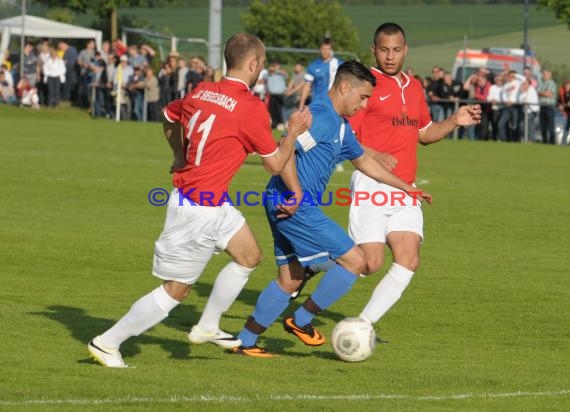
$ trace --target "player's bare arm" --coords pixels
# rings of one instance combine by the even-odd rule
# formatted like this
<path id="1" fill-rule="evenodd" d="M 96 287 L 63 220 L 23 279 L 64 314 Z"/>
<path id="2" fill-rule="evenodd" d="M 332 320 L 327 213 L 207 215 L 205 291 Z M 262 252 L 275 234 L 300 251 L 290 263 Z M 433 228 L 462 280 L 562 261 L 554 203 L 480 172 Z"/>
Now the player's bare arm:
<path id="1" fill-rule="evenodd" d="M 282 204 L 277 208 L 282 212 L 276 217 L 283 218 L 294 215 L 303 197 L 302 188 L 298 178 L 295 156 L 291 156 L 289 160 L 280 175 L 290 192 L 295 194 L 288 200 L 287 204 Z"/>
<path id="2" fill-rule="evenodd" d="M 365 153 L 364 155 L 352 161 L 353 164 L 356 168 L 369 177 L 378 181 L 400 189 L 407 193 L 411 196 L 431 204 L 432 200 L 432 196 L 428 193 L 423 191 L 419 188 L 411 186 L 396 176 Z"/>
<path id="3" fill-rule="evenodd" d="M 302 109 L 305 105 L 305 103 L 310 93 L 312 85 L 312 83 L 305 81 L 304 81 L 302 85 L 300 96 L 299 105 L 299 109 Z"/>
<path id="4" fill-rule="evenodd" d="M 457 126 L 469 126 L 479 124 L 481 120 L 481 114 L 482 110 L 480 105 L 465 105 L 467 106 L 462 106 L 452 115 L 441 122 L 434 122 L 427 128 L 419 132 L 419 140 L 421 144 L 426 145 L 438 142 L 443 139 L 454 130 Z"/>
<path id="5" fill-rule="evenodd" d="M 399 161 L 395 157 L 388 153 L 380 152 L 368 147 L 363 145 L 366 154 L 372 158 L 383 166 L 390 171 L 394 169 Z"/>
<path id="6" fill-rule="evenodd" d="M 164 109 L 162 113 L 163 132 L 173 152 L 173 162 L 170 171 L 172 173 L 185 167 L 186 161 L 186 153 L 183 136 L 182 126 L 177 122 L 170 122 L 164 115 Z"/>
<path id="7" fill-rule="evenodd" d="M 298 136 L 306 131 L 310 128 L 312 121 L 312 115 L 308 109 L 308 107 L 293 113 L 290 118 L 288 124 L 286 137 L 282 139 L 278 150 L 271 156 L 263 157 L 262 159 L 264 166 L 269 173 L 273 175 L 277 175 L 280 174 L 294 151 L 295 142 Z"/>

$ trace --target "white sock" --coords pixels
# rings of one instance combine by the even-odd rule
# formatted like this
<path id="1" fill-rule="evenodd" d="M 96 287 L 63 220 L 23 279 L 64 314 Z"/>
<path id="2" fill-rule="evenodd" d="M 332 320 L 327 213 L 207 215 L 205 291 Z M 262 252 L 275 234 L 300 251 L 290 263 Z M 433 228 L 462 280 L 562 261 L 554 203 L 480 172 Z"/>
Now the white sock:
<path id="1" fill-rule="evenodd" d="M 394 262 L 390 269 L 383 279 L 379 282 L 366 306 L 359 317 L 367 320 L 373 324 L 383 317 L 386 312 L 399 300 L 403 292 L 409 284 L 414 274 L 415 273 Z"/>
<path id="2" fill-rule="evenodd" d="M 217 277 L 214 285 L 203 313 L 198 323 L 198 327 L 206 332 L 218 332 L 220 319 L 225 310 L 226 312 L 242 290 L 246 283 L 250 274 L 255 268 L 246 268 L 233 261 L 224 267 Z"/>
<path id="3" fill-rule="evenodd" d="M 134 303 L 128 313 L 124 316 L 112 327 L 100 336 L 100 341 L 102 345 L 108 348 L 117 348 L 126 340 L 132 336 L 136 336 L 149 329 L 160 322 L 167 317 L 169 312 L 180 303 L 170 296 L 162 285 L 141 298 Z"/>

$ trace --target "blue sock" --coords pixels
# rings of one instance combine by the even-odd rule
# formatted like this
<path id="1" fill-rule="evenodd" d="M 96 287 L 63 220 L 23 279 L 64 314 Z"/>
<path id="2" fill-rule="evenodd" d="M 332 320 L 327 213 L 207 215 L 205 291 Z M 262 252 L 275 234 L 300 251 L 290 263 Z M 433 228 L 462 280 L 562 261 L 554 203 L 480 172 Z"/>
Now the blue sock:
<path id="1" fill-rule="evenodd" d="M 263 290 L 259 296 L 252 316 L 258 324 L 266 328 L 272 325 L 275 321 L 288 306 L 290 301 L 290 294 L 287 293 L 280 288 L 275 280 Z M 244 327 L 239 333 L 238 338 L 241 339 L 243 346 L 251 346 L 255 345 L 259 335 L 252 332 Z"/>
<path id="2" fill-rule="evenodd" d="M 316 305 L 323 310 L 326 309 L 349 292 L 357 278 L 357 276 L 345 269 L 340 265 L 336 264 L 325 273 L 319 284 L 311 296 L 311 298 Z M 302 306 L 294 313 L 294 319 L 296 324 L 301 327 L 306 325 L 311 322 L 315 315 Z"/>

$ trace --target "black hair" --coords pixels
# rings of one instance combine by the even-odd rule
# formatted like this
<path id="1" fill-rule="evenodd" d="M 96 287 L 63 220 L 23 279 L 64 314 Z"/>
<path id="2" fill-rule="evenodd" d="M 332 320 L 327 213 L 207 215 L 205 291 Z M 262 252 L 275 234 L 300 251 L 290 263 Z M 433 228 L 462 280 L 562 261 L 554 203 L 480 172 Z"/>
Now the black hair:
<path id="1" fill-rule="evenodd" d="M 338 85 L 342 81 L 350 81 L 355 79 L 359 81 L 364 81 L 368 82 L 374 86 L 376 85 L 376 78 L 372 74 L 368 68 L 361 63 L 355 60 L 350 60 L 345 62 L 338 67 L 333 85 L 333 87 Z"/>
<path id="2" fill-rule="evenodd" d="M 394 35 L 398 33 L 401 33 L 404 39 L 406 42 L 406 38 L 405 33 L 402 27 L 396 23 L 388 22 L 389 23 L 384 23 L 379 26 L 378 27 L 375 32 L 373 40 L 373 44 L 377 45 L 376 44 L 376 40 L 378 37 L 380 33 L 382 33 L 388 35 Z"/>
<path id="3" fill-rule="evenodd" d="M 332 39 L 329 37 L 326 37 L 322 38 L 319 44 L 319 47 L 325 45 L 330 45 L 332 48 L 333 44 Z"/>

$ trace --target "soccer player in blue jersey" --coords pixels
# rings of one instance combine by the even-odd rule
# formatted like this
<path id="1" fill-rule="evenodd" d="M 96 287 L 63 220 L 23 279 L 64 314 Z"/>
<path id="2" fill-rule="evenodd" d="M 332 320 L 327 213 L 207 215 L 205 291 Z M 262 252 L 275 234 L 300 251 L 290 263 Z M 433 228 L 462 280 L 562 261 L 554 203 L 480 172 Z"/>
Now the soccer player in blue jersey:
<path id="1" fill-rule="evenodd" d="M 330 38 L 324 38 L 320 43 L 319 48 L 321 57 L 314 60 L 308 65 L 304 78 L 305 82 L 301 91 L 299 103 L 299 109 L 304 106 L 310 93 L 311 99 L 315 100 L 326 95 L 331 88 L 338 68 L 344 62 L 334 56 L 332 41 Z"/>
<path id="2" fill-rule="evenodd" d="M 337 162 L 350 159 L 355 167 L 372 178 L 394 186 L 417 197 L 418 201 L 424 200 L 431 201 L 431 196 L 399 179 L 366 154 L 356 139 L 348 122 L 343 116 L 350 116 L 365 106 L 375 84 L 375 78 L 365 66 L 355 61 L 348 61 L 339 67 L 332 89 L 324 96 L 313 101 L 310 107 L 313 118 L 311 129 L 297 138 L 295 159 L 291 159 L 279 176 L 272 177 L 266 188 L 267 193 L 265 205 L 266 213 L 274 239 L 274 249 L 278 270 L 278 277 L 263 290 L 258 298 L 255 309 L 239 335 L 243 346 L 232 349 L 233 353 L 256 357 L 270 357 L 274 355 L 256 345 L 258 336 L 272 324 L 289 305 L 291 294 L 301 285 L 305 267 L 331 260 L 335 263 L 327 270 L 315 291 L 293 315 L 285 319 L 283 324 L 286 331 L 295 335 L 304 343 L 311 346 L 319 346 L 327 341 L 311 324 L 313 317 L 330 306 L 348 292 L 365 267 L 364 255 L 342 228 L 324 213 L 318 205 Z M 281 205 L 277 200 L 289 195 L 288 201 Z"/>

